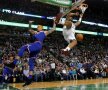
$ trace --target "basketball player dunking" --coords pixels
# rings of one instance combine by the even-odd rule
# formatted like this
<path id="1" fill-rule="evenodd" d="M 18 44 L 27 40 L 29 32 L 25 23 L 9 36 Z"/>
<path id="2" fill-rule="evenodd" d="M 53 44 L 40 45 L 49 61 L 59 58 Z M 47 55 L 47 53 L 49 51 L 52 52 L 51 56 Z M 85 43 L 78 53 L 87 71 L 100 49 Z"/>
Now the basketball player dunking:
<path id="1" fill-rule="evenodd" d="M 67 47 L 64 49 L 62 49 L 62 54 L 67 54 L 71 49 L 77 45 L 77 41 L 75 37 L 75 28 L 80 25 L 80 24 L 82 20 L 83 15 L 85 11 L 88 7 L 89 6 L 85 4 L 81 4 L 83 5 L 79 6 L 79 10 L 80 8 L 82 12 L 80 15 L 79 20 L 75 23 L 72 22 L 73 17 L 72 19 L 72 17 L 75 15 L 78 16 L 78 14 L 76 13 L 69 13 L 66 18 L 65 22 L 62 22 L 62 19 L 60 19 L 59 24 L 62 24 L 63 26 L 63 35 L 65 40 L 69 43 Z"/>

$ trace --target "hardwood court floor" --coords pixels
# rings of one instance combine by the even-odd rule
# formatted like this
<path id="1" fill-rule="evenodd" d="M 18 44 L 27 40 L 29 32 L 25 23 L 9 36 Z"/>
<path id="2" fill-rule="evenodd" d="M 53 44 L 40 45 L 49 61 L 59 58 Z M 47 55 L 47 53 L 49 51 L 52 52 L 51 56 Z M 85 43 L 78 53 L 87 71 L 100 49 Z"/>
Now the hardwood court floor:
<path id="1" fill-rule="evenodd" d="M 96 88 L 92 89 L 92 90 L 108 90 L 108 77 L 107 80 L 105 77 L 104 79 L 102 78 L 98 79 L 94 79 L 86 80 L 76 80 L 66 81 L 62 81 L 48 82 L 35 82 L 28 86 L 24 87 L 22 87 L 23 83 L 17 83 L 19 84 L 15 83 L 8 85 L 11 86 L 14 88 L 21 90 L 27 90 L 25 89 L 32 90 L 85 90 L 83 89 L 71 89 L 73 88 L 69 89 L 65 89 L 67 88 L 63 89 L 59 89 L 62 87 L 70 87 L 68 86 L 72 87 L 75 86 L 75 87 L 79 86 L 83 86 L 86 85 L 84 86 L 91 85 L 100 85 L 101 89 L 94 89 Z M 84 89 L 87 90 L 91 90 L 91 89 Z M 103 87 L 101 86 L 104 85 Z M 47 89 L 50 88 L 52 89 Z M 106 85 L 107 87 L 105 87 Z M 103 88 L 104 87 L 106 88 Z M 42 89 L 43 88 L 45 89 Z"/>

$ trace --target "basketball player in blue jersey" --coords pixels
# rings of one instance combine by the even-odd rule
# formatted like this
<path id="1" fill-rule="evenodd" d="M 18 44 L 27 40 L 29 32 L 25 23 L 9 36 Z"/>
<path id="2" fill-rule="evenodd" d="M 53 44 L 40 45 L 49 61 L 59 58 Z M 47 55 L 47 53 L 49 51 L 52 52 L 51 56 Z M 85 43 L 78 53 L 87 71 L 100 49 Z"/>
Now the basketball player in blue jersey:
<path id="1" fill-rule="evenodd" d="M 25 86 L 31 84 L 32 80 L 33 73 L 35 62 L 35 60 L 37 56 L 42 49 L 43 42 L 47 35 L 48 35 L 55 31 L 56 27 L 55 20 L 54 21 L 53 28 L 52 29 L 47 31 L 43 31 L 43 26 L 42 25 L 38 25 L 37 30 L 38 31 L 35 31 L 31 29 L 29 31 L 32 35 L 33 40 L 34 38 L 34 42 L 29 44 L 27 44 L 21 47 L 18 53 L 17 59 L 20 60 L 20 59 L 23 55 L 25 51 L 28 51 L 29 53 L 29 60 L 28 65 L 29 63 L 29 68 L 30 72 L 29 70 L 29 75 L 26 80 L 24 85 L 22 86 Z"/>
<path id="2" fill-rule="evenodd" d="M 8 78 L 12 76 L 13 75 L 15 75 L 14 68 L 17 67 L 18 67 L 18 60 L 14 59 L 10 57 L 8 61 L 7 59 L 4 63 L 3 61 L 3 67 L 2 76 L 2 80 L 1 81 L 9 83 L 8 82 L 7 80 L 5 80 L 7 76 L 7 78 Z"/>

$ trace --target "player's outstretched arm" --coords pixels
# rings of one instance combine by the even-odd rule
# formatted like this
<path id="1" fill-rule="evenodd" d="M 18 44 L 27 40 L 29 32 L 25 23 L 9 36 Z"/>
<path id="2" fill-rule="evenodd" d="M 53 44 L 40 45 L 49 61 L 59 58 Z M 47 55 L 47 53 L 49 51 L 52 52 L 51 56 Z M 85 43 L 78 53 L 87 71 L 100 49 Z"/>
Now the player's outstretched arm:
<path id="1" fill-rule="evenodd" d="M 80 14 L 80 18 L 79 19 L 75 24 L 76 27 L 80 25 L 82 20 L 83 14 L 84 13 Z"/>
<path id="2" fill-rule="evenodd" d="M 79 16 L 79 13 L 77 12 L 75 13 L 71 13 L 67 14 L 67 17 L 78 16 Z"/>
<path id="3" fill-rule="evenodd" d="M 38 32 L 31 29 L 27 31 L 29 32 L 29 33 L 33 35 L 37 33 Z"/>
<path id="4" fill-rule="evenodd" d="M 29 28 L 28 32 L 33 35 L 37 33 L 37 31 L 34 31 L 31 26 L 33 25 L 31 24 L 35 21 L 29 21 Z"/>
<path id="5" fill-rule="evenodd" d="M 56 25 L 55 20 L 54 18 L 53 28 L 51 30 L 45 31 L 45 34 L 46 36 L 52 33 L 56 30 Z"/>
<path id="6" fill-rule="evenodd" d="M 33 28 L 31 27 L 33 22 L 35 21 L 29 21 L 29 30 Z"/>
<path id="7" fill-rule="evenodd" d="M 82 20 L 82 18 L 85 12 L 88 7 L 88 5 L 86 4 L 82 4 L 79 8 L 81 9 L 82 13 L 81 12 L 80 17 L 78 21 L 78 22 L 75 23 L 75 26 L 79 26 Z"/>

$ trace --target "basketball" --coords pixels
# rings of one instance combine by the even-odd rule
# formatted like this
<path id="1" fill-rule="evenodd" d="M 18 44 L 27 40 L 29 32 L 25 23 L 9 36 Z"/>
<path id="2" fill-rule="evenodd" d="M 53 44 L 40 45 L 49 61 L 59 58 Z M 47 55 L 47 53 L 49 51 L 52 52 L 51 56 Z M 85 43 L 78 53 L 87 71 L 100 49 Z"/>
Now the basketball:
<path id="1" fill-rule="evenodd" d="M 76 38 L 78 41 L 82 41 L 84 37 L 83 38 L 83 34 L 78 34 L 77 33 Z"/>

